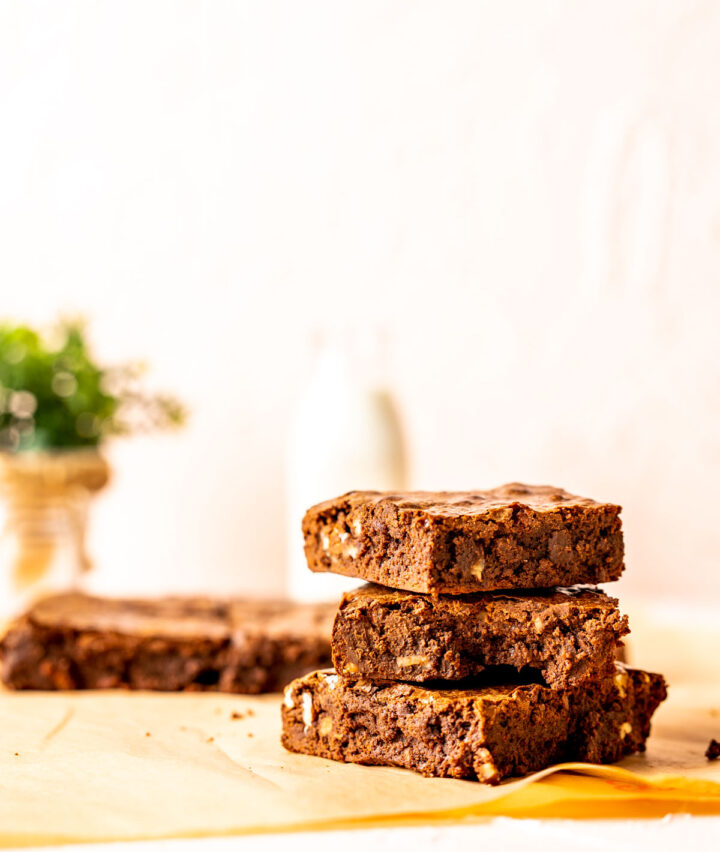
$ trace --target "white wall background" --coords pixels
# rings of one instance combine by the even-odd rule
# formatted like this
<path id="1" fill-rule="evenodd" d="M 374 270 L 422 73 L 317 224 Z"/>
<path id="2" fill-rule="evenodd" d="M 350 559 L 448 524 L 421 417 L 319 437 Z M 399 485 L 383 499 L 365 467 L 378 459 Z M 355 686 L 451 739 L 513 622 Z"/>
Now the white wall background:
<path id="1" fill-rule="evenodd" d="M 282 447 L 290 413 L 305 374 L 310 331 L 340 322 L 384 326 L 394 335 L 388 370 L 407 427 L 414 487 L 480 487 L 514 479 L 549 482 L 625 505 L 629 592 L 720 597 L 720 528 L 717 505 L 720 393 L 720 4 L 621 0 L 528 2 L 305 2 L 3 0 L 0 4 L 0 313 L 17 319 L 48 320 L 61 308 L 90 316 L 97 350 L 106 359 L 145 357 L 154 365 L 152 380 L 183 395 L 195 412 L 185 434 L 116 444 L 114 486 L 98 503 L 92 537 L 99 589 L 150 591 L 207 587 L 268 592 L 282 587 L 284 551 Z"/>

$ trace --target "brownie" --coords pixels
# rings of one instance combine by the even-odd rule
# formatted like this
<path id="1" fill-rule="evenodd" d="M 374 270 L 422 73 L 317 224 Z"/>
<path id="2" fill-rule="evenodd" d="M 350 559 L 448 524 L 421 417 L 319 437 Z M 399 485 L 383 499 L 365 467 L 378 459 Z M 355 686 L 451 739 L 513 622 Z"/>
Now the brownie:
<path id="1" fill-rule="evenodd" d="M 462 594 L 476 591 L 595 584 L 618 579 L 624 569 L 620 506 L 577 497 L 555 487 L 511 484 L 483 492 L 426 492 L 402 493 L 355 491 L 309 508 L 302 523 L 309 569 L 357 577 L 398 589 L 426 593 Z"/>
<path id="2" fill-rule="evenodd" d="M 323 604 L 300 604 L 281 601 L 213 600 L 198 598 L 167 598 L 154 600 L 106 599 L 76 594 L 65 594 L 43 599 L 13 623 L 0 644 L 2 681 L 15 689 L 93 689 L 117 687 L 154 690 L 214 690 L 236 693 L 256 693 L 279 690 L 292 679 L 330 662 L 330 633 L 335 606 Z"/>
<path id="3" fill-rule="evenodd" d="M 404 683 L 382 684 L 365 680 L 349 681 L 330 671 L 313 673 L 286 686 L 282 712 L 282 744 L 291 751 L 347 762 L 403 767 L 430 776 L 474 779 L 493 784 L 509 776 L 524 774 L 563 761 L 612 762 L 629 753 L 644 749 L 653 713 L 667 693 L 662 676 L 619 666 L 615 676 L 561 692 L 538 685 L 512 685 L 467 689 L 436 689 Z"/>
<path id="4" fill-rule="evenodd" d="M 709 743 L 708 747 L 705 753 L 706 758 L 710 761 L 717 760 L 720 756 L 720 742 L 712 738 Z"/>
<path id="5" fill-rule="evenodd" d="M 573 588 L 511 593 L 477 593 L 460 596 L 446 595 L 434 596 L 395 590 L 371 584 L 345 594 L 335 620 L 332 637 L 333 664 L 344 677 L 421 682 L 436 680 L 454 681 L 476 676 L 492 667 L 509 666 L 558 690 L 612 673 L 619 642 L 628 631 L 627 619 L 618 612 L 617 601 L 597 589 Z"/>

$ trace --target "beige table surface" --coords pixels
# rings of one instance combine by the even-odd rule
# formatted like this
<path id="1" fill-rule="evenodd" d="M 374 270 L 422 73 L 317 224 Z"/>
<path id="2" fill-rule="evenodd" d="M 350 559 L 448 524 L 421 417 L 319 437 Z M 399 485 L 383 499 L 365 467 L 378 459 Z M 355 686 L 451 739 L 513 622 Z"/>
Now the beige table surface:
<path id="1" fill-rule="evenodd" d="M 713 614 L 706 623 L 696 617 L 692 644 L 685 629 L 677 637 L 665 626 L 658 632 L 643 623 L 631 654 L 659 657 L 671 683 L 670 699 L 658 710 L 647 754 L 628 758 L 615 767 L 568 766 L 491 788 L 472 782 L 423 778 L 406 770 L 345 765 L 285 752 L 279 744 L 279 696 L 251 698 L 215 694 L 85 693 L 4 693 L 0 695 L 0 845 L 203 837 L 256 833 L 400 826 L 434 826 L 443 832 L 476 821 L 502 817 L 544 820 L 541 825 L 552 825 L 558 818 L 643 820 L 673 814 L 720 815 L 720 762 L 709 763 L 703 756 L 710 736 L 720 737 L 720 678 L 706 667 L 707 678 L 683 680 L 682 655 L 701 652 L 713 638 Z"/>

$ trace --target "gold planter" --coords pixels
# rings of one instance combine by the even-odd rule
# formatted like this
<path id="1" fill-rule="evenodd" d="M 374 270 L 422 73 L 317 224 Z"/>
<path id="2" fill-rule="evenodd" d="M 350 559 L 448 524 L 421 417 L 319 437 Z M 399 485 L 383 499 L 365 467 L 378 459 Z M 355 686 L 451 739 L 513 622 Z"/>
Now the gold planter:
<path id="1" fill-rule="evenodd" d="M 110 468 L 101 454 L 94 450 L 69 450 L 53 452 L 0 453 L 0 494 L 3 498 L 4 524 L 0 541 L 0 589 L 4 589 L 0 606 L 6 612 L 13 610 L 40 594 L 73 587 L 82 573 L 91 567 L 85 544 L 88 508 L 92 496 L 107 484 Z"/>

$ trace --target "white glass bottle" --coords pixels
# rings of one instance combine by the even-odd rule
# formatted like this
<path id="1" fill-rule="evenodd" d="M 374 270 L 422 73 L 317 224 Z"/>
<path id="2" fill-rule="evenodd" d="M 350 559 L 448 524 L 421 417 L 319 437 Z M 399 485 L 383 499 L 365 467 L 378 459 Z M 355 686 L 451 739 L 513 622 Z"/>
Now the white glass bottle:
<path id="1" fill-rule="evenodd" d="M 288 527 L 288 591 L 293 598 L 301 600 L 332 600 L 360 581 L 329 574 L 314 574 L 309 571 L 304 557 L 301 523 L 305 511 L 315 503 L 338 496 L 350 490 L 395 490 L 405 488 L 406 472 L 405 455 L 399 421 L 391 395 L 379 380 L 377 366 L 379 360 L 377 338 L 369 346 L 359 347 L 357 336 L 325 338 L 318 353 L 313 373 L 296 410 L 289 434 L 286 468 Z"/>

